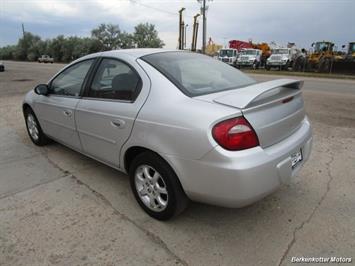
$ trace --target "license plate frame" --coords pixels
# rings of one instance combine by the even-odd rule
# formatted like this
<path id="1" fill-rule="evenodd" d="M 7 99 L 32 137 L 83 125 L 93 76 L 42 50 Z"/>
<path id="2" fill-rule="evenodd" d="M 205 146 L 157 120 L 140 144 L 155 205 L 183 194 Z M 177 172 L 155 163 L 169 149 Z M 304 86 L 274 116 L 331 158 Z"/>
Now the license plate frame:
<path id="1" fill-rule="evenodd" d="M 291 165 L 292 169 L 296 168 L 303 160 L 303 158 L 302 149 L 299 149 L 298 151 L 292 154 L 291 155 Z"/>

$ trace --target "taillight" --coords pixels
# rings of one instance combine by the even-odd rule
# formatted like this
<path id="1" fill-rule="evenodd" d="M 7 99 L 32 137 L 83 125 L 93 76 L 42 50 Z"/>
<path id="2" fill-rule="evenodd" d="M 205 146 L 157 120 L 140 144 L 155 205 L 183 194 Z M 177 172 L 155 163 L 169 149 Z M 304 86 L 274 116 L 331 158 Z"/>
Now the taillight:
<path id="1" fill-rule="evenodd" d="M 212 130 L 212 134 L 217 143 L 227 150 L 242 150 L 251 148 L 259 145 L 259 141 L 257 135 L 252 127 L 244 117 L 238 117 L 223 121 L 215 125 Z"/>

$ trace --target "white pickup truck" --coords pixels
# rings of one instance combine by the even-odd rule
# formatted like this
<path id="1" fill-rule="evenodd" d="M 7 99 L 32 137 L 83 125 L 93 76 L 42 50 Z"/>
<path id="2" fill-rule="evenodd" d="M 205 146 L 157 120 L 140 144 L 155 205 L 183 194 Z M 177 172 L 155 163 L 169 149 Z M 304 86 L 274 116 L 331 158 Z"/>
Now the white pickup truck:
<path id="1" fill-rule="evenodd" d="M 42 55 L 42 56 L 38 58 L 38 62 L 41 63 L 53 63 L 54 61 L 55 60 L 48 55 Z"/>
<path id="2" fill-rule="evenodd" d="M 220 49 L 218 55 L 218 60 L 219 60 L 233 66 L 237 65 L 236 64 L 237 59 L 238 55 L 238 51 L 237 49 L 227 48 L 223 48 L 225 49 Z"/>
<path id="3" fill-rule="evenodd" d="M 261 63 L 262 50 L 249 48 L 244 48 L 246 49 L 242 49 L 239 56 L 237 60 L 237 65 L 236 63 L 237 68 L 246 67 L 251 67 L 254 69 L 260 68 L 259 67 Z"/>

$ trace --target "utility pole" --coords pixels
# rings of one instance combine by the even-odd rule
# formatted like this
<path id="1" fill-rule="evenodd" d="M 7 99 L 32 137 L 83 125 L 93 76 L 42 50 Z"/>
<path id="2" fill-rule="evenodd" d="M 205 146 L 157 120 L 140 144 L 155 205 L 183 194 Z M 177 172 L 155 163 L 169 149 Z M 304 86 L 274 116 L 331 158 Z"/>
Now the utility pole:
<path id="1" fill-rule="evenodd" d="M 203 36 L 202 49 L 202 53 L 205 54 L 206 44 L 206 0 L 203 0 L 202 14 L 203 20 Z"/>
<path id="2" fill-rule="evenodd" d="M 196 0 L 200 3 L 202 3 L 201 11 L 203 19 L 203 26 L 202 43 L 202 53 L 205 54 L 206 44 L 206 26 L 207 28 L 206 21 L 206 11 L 208 7 L 207 5 L 206 7 L 206 0 Z M 211 1 L 213 0 L 209 0 L 207 1 Z"/>
<path id="3" fill-rule="evenodd" d="M 182 18 L 182 13 L 185 9 L 186 8 L 181 8 L 179 11 L 179 38 L 178 40 L 179 44 L 178 48 L 179 50 L 183 50 L 184 48 L 184 22 Z"/>
<path id="4" fill-rule="evenodd" d="M 23 37 L 25 37 L 25 32 L 24 23 L 22 23 L 22 27 Z"/>
<path id="5" fill-rule="evenodd" d="M 187 27 L 190 25 L 186 24 L 185 26 L 184 35 L 184 49 L 186 49 L 186 39 Z"/>
<path id="6" fill-rule="evenodd" d="M 199 24 L 197 20 L 197 19 L 200 15 L 201 14 L 196 14 L 194 17 L 193 30 L 192 34 L 192 38 L 191 51 L 196 51 L 197 38 L 198 34 L 198 30 Z"/>

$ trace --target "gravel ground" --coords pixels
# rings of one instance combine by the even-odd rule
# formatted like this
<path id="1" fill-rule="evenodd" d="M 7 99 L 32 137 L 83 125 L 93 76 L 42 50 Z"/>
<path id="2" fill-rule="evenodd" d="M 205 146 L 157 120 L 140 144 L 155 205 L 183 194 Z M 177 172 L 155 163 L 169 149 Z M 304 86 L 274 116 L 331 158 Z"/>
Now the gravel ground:
<path id="1" fill-rule="evenodd" d="M 292 257 L 350 257 L 355 259 L 355 81 L 312 78 L 305 78 L 304 95 L 307 112 L 313 125 L 314 135 L 314 146 L 310 160 L 292 182 L 258 203 L 242 209 L 226 209 L 194 203 L 179 217 L 171 221 L 164 223 L 153 220 L 142 212 L 131 194 L 127 176 L 58 144 L 52 144 L 44 148 L 35 147 L 27 136 L 21 111 L 22 96 L 36 84 L 46 81 L 64 65 L 15 62 L 5 62 L 6 70 L 0 74 L 0 265 L 168 265 L 172 264 L 193 265 L 292 265 Z M 270 75 L 253 75 L 260 82 L 278 77 Z"/>

